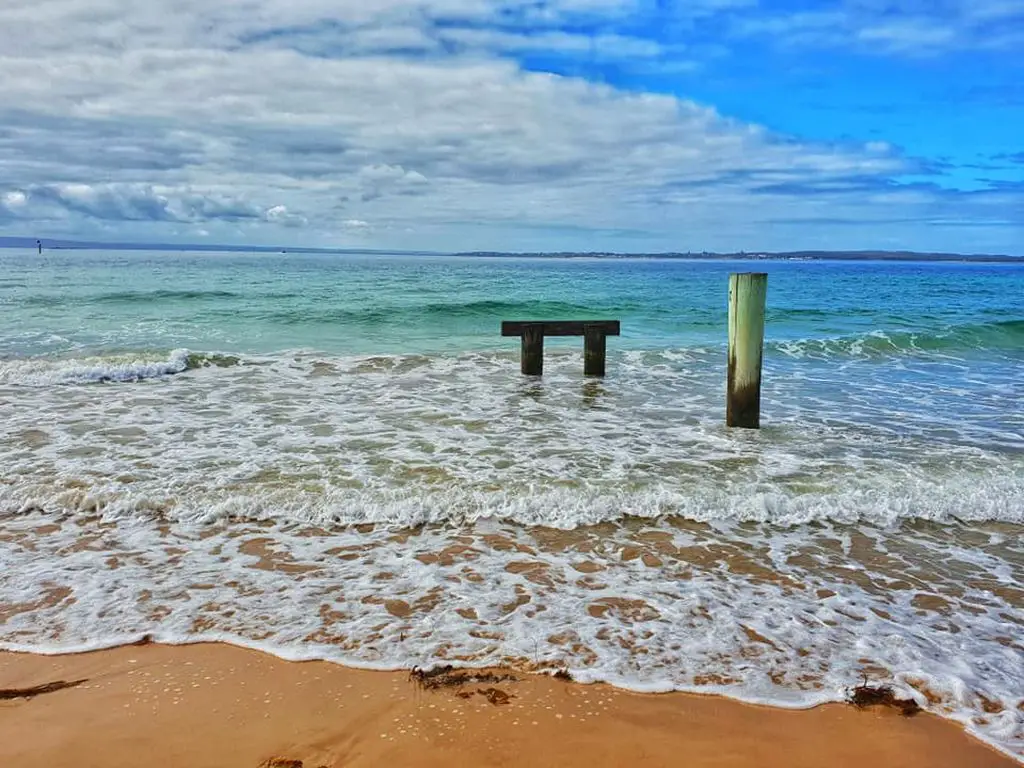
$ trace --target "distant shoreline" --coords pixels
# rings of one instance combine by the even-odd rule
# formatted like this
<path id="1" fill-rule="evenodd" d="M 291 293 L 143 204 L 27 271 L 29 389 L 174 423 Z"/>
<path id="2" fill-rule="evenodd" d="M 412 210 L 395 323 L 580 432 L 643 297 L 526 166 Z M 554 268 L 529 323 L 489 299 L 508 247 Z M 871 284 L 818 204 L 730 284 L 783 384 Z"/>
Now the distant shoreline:
<path id="1" fill-rule="evenodd" d="M 115 243 L 42 239 L 43 250 L 99 250 L 177 252 L 306 254 L 440 256 L 484 258 L 605 259 L 686 260 L 757 261 L 860 261 L 1010 263 L 1024 265 L 1024 257 L 1001 254 L 970 254 L 875 250 L 829 251 L 806 250 L 775 252 L 662 252 L 642 253 L 594 251 L 588 252 L 560 251 L 556 252 L 445 251 L 388 249 L 323 248 L 268 246 L 241 246 L 218 244 Z M 0 248 L 36 250 L 37 242 L 35 238 L 0 237 Z"/>
<path id="2" fill-rule="evenodd" d="M 610 253 L 598 252 L 586 253 L 578 252 L 539 253 L 465 252 L 456 253 L 451 255 L 485 258 L 518 258 L 609 259 L 691 260 L 710 261 L 714 260 L 729 261 L 912 261 L 1000 263 L 1015 263 L 1024 264 L 1024 257 L 1003 255 L 872 251 L 794 251 L 790 252 L 767 252 L 749 253 L 745 252 L 723 253 L 704 252 L 668 253 Z"/>

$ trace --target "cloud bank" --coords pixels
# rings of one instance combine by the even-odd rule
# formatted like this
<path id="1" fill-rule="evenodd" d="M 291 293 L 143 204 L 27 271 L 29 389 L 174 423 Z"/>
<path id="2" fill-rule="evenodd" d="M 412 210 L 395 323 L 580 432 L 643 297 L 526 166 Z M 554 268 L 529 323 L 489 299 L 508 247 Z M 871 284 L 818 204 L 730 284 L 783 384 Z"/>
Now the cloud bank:
<path id="1" fill-rule="evenodd" d="M 1020 2 L 886 3 L 860 0 L 811 14 L 777 13 L 750 0 L 705 0 L 665 4 L 636 0 L 375 0 L 183 0 L 172 5 L 130 0 L 6 0 L 0 20 L 0 233 L 188 240 L 201 232 L 230 242 L 452 249 L 716 250 L 854 246 L 935 248 L 953 238 L 980 248 L 1007 250 L 1024 229 L 1024 195 L 1012 183 L 964 190 L 938 184 L 933 166 L 883 141 L 822 143 L 774 133 L 678 95 L 615 87 L 589 78 L 539 71 L 523 58 L 538 55 L 659 68 L 689 66 L 700 35 L 713 26 L 727 42 L 769 36 L 777 46 L 873 43 L 878 55 L 920 55 L 944 46 L 999 45 L 1006 38 L 981 33 L 1020 17 Z M 935 31 L 947 17 L 959 19 L 953 39 Z M 876 13 L 881 5 L 903 7 L 901 13 Z"/>

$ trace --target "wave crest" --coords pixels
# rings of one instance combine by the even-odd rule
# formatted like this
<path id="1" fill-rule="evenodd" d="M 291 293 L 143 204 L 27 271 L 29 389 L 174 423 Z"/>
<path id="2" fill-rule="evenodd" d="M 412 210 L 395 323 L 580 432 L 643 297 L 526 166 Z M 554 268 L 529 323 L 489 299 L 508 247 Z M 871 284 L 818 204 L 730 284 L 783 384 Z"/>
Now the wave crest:
<path id="1" fill-rule="evenodd" d="M 987 323 L 969 324 L 928 331 L 873 331 L 864 334 L 825 339 L 806 339 L 770 342 L 769 347 L 789 357 L 826 359 L 840 357 L 880 358 L 910 354 L 927 354 L 978 351 L 1001 351 L 1024 350 L 1024 320 L 1009 320 Z"/>
<path id="2" fill-rule="evenodd" d="M 160 358 L 142 353 L 62 359 L 42 358 L 17 359 L 0 361 L 0 383 L 24 386 L 44 386 L 93 383 L 118 383 L 133 382 L 179 374 L 189 370 L 210 367 L 228 367 L 241 364 L 240 358 L 229 355 L 191 352 L 186 349 L 175 349 Z"/>

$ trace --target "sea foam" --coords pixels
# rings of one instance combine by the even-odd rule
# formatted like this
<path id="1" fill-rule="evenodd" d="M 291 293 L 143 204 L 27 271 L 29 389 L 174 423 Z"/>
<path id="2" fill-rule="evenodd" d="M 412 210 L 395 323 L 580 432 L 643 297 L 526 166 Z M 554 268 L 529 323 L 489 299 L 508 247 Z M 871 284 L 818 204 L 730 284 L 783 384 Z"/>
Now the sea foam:
<path id="1" fill-rule="evenodd" d="M 128 383 L 178 374 L 191 369 L 210 366 L 226 367 L 240 362 L 236 356 L 211 354 L 191 353 L 186 349 L 175 349 L 166 354 L 156 353 L 151 356 L 137 353 L 116 354 L 81 357 L 40 357 L 0 360 L 0 385 L 5 384 L 40 387 L 58 385 L 100 383 Z"/>
<path id="2" fill-rule="evenodd" d="M 1014 629 L 1024 622 L 1018 542 L 1001 541 L 989 527 L 875 529 L 832 525 L 779 529 L 769 524 L 708 526 L 670 519 L 561 531 L 484 521 L 458 528 L 433 525 L 412 530 L 388 526 L 312 528 L 282 524 L 257 526 L 239 521 L 200 528 L 135 519 L 114 526 L 35 513 L 5 520 L 0 594 L 5 602 L 28 606 L 11 616 L 0 633 L 0 648 L 41 652 L 81 650 L 133 641 L 145 633 L 162 642 L 228 641 L 295 659 L 322 658 L 365 668 L 394 669 L 445 663 L 468 665 L 508 664 L 526 669 L 567 666 L 581 682 L 602 681 L 641 691 L 681 690 L 724 694 L 748 701 L 792 708 L 839 700 L 864 677 L 891 682 L 930 710 L 955 719 L 1008 753 L 1024 756 L 1024 729 L 1019 682 L 1024 674 L 1024 656 Z"/>
<path id="3" fill-rule="evenodd" d="M 56 652 L 132 641 L 145 632 L 166 643 L 224 639 L 294 658 L 323 658 L 382 669 L 435 663 L 567 665 L 580 680 L 603 680 L 640 690 L 699 690 L 788 707 L 839 699 L 863 674 L 882 679 L 1012 754 L 1024 751 L 1021 701 L 1024 558 L 1019 534 L 1024 506 L 1024 414 L 1007 407 L 1015 390 L 1011 370 L 979 378 L 978 367 L 943 369 L 945 389 L 934 388 L 934 365 L 899 359 L 898 388 L 885 367 L 843 377 L 813 361 L 767 360 L 764 430 L 727 431 L 722 424 L 722 362 L 719 349 L 613 351 L 605 381 L 583 380 L 578 350 L 552 349 L 543 381 L 520 378 L 515 353 L 346 357 L 303 351 L 246 359 L 173 353 L 97 363 L 47 361 L 35 384 L 27 367 L 0 381 L 0 556 L 0 609 L 18 606 L 0 630 L 2 647 Z M 133 374 L 105 387 L 84 372 L 119 367 Z"/>

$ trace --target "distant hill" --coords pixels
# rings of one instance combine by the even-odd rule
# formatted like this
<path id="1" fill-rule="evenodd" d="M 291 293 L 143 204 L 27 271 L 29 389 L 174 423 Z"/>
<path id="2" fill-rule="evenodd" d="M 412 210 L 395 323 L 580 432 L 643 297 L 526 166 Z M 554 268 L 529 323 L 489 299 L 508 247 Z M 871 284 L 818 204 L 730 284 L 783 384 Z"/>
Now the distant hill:
<path id="1" fill-rule="evenodd" d="M 455 255 L 498 258 L 519 257 L 545 258 L 652 259 L 680 260 L 693 259 L 769 261 L 822 260 L 875 261 L 879 260 L 896 261 L 932 261 L 1024 263 L 1024 256 L 1016 256 L 992 254 L 969 254 L 865 250 L 861 251 L 798 251 L 776 252 L 668 252 L 646 253 L 582 252 L 530 252 L 516 253 L 479 251 L 473 252 L 463 252 Z"/>
<path id="2" fill-rule="evenodd" d="M 782 260 L 911 261 L 1014 263 L 1024 264 L 1024 257 L 1001 254 L 968 254 L 879 250 L 823 251 L 808 250 L 777 252 L 666 252 L 644 253 L 588 252 L 503 252 L 495 251 L 443 252 L 436 251 L 335 248 L 317 248 L 282 246 L 250 246 L 213 244 L 118 243 L 41 238 L 44 250 L 62 249 L 73 250 L 126 250 L 267 253 L 434 255 L 451 255 L 488 258 L 545 258 L 560 259 L 583 258 L 616 259 L 698 259 L 776 261 Z M 36 238 L 17 237 L 0 237 L 0 248 L 36 249 Z"/>

